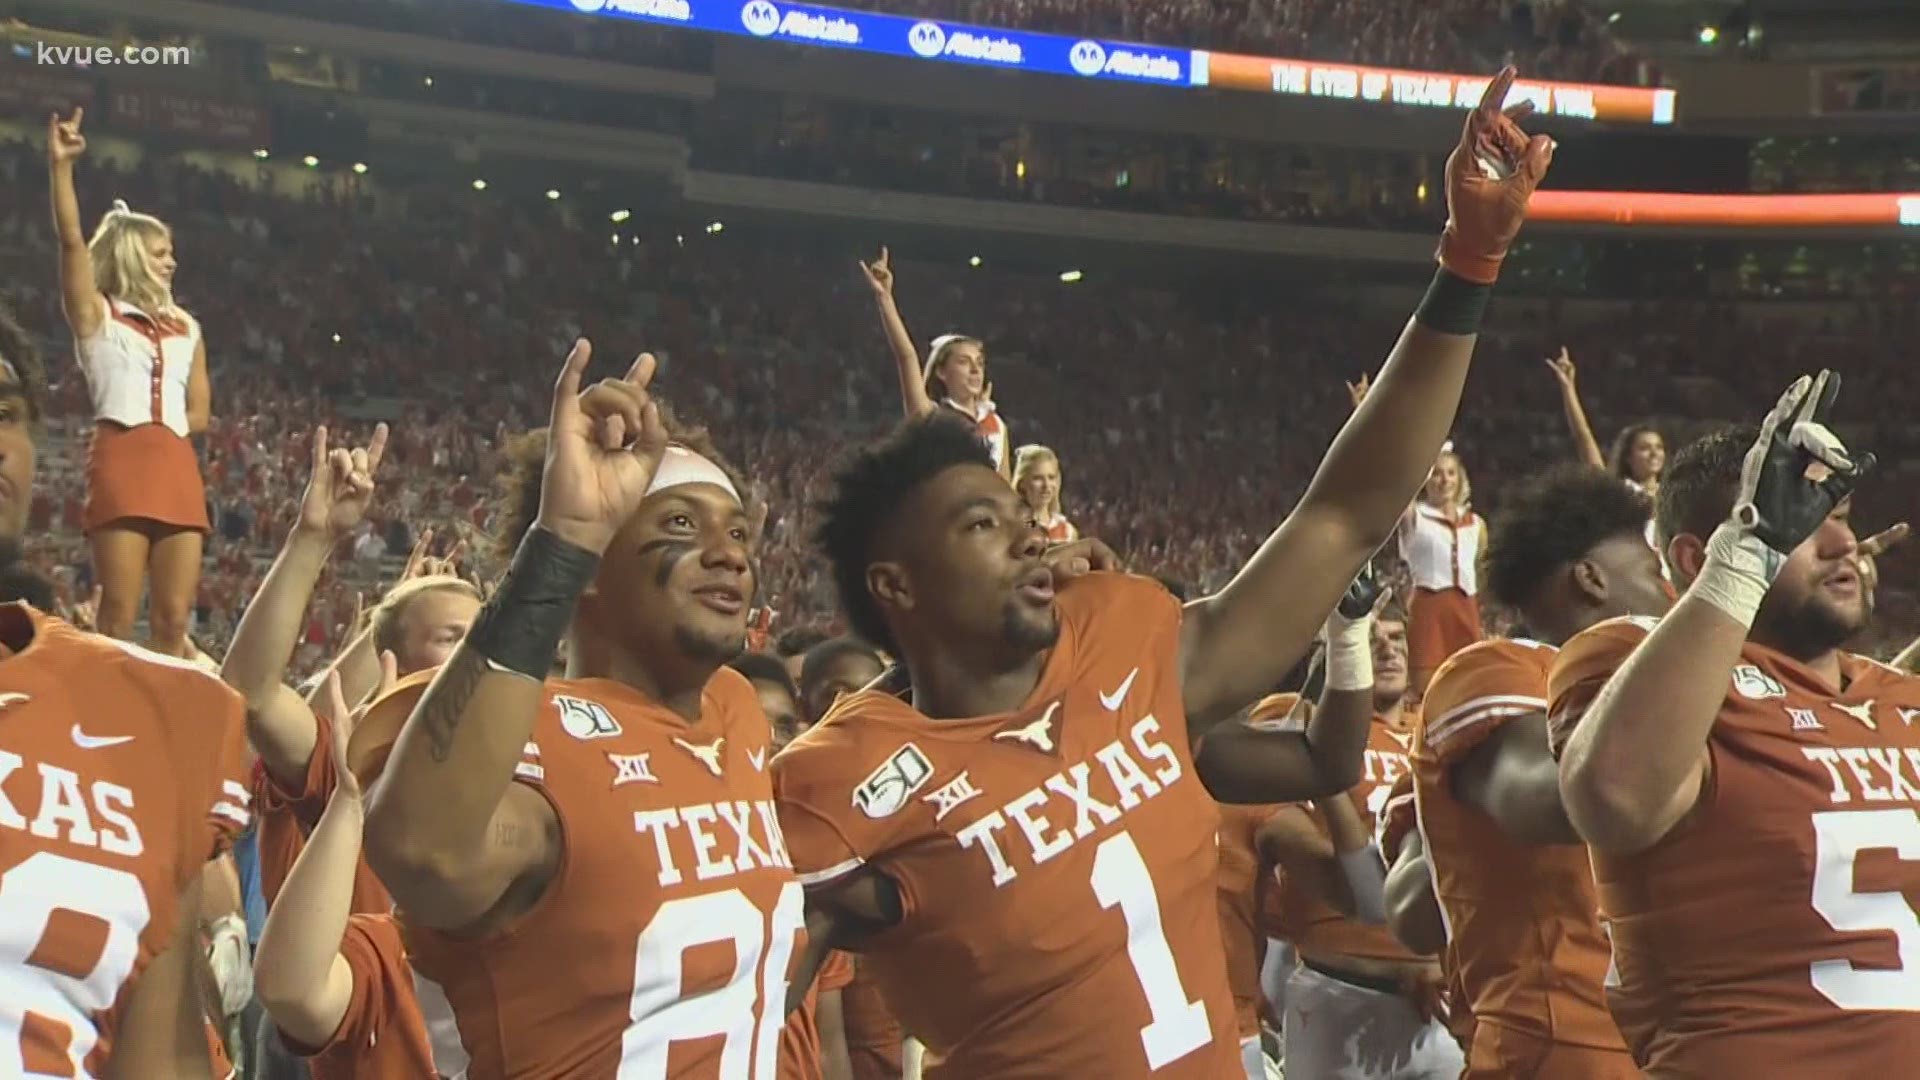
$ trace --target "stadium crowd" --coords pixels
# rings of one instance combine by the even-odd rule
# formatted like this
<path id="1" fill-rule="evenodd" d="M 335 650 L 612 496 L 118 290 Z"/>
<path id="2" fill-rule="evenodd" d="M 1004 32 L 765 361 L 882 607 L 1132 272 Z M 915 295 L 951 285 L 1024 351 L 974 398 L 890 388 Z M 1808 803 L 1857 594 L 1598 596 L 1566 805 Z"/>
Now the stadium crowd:
<path id="1" fill-rule="evenodd" d="M 376 536 L 323 587 L 302 659 L 311 666 L 338 644 L 356 600 L 396 572 L 421 523 L 467 541 L 473 571 L 491 570 L 484 541 L 501 433 L 526 428 L 542 358 L 578 331 L 654 349 L 683 412 L 708 421 L 762 485 L 771 507 L 764 590 L 781 628 L 829 620 L 832 590 L 805 551 L 809 500 L 832 449 L 888 423 L 893 407 L 880 337 L 850 251 L 834 243 L 732 229 L 718 235 L 665 217 L 624 224 L 622 244 L 552 206 L 432 184 L 380 194 L 316 185 L 306 199 L 285 199 L 155 152 L 127 173 L 102 163 L 80 175 L 87 206 L 130 191 L 180 225 L 185 266 L 223 268 L 217 283 L 190 272 L 181 289 L 208 327 L 217 405 L 203 451 L 215 529 L 198 605 L 197 641 L 217 655 L 286 527 L 306 476 L 304 443 L 315 421 L 357 432 L 374 416 L 394 418 L 390 459 L 414 481 L 374 513 Z M 1053 445 L 1065 463 L 1065 508 L 1085 533 L 1104 538 L 1135 566 L 1210 589 L 1244 561 L 1270 511 L 1295 499 L 1342 413 L 1343 388 L 1379 336 L 1362 311 L 1248 289 L 1182 289 L 1092 280 L 1070 287 L 1020 271 L 908 264 L 901 304 L 922 334 L 962 327 L 989 344 L 996 397 L 1008 403 L 1017 441 Z M 1456 433 L 1484 509 L 1498 506 L 1500 479 L 1572 450 L 1542 358 L 1567 343 L 1586 374 L 1581 387 L 1599 424 L 1659 416 L 1679 435 L 1707 420 L 1751 407 L 1760 388 L 1822 356 L 1857 373 L 1854 385 L 1880 402 L 1920 399 L 1920 375 L 1875 360 L 1916 328 L 1906 305 L 1867 306 L 1811 327 L 1747 306 L 1678 299 L 1613 317 L 1543 314 L 1492 329 Z M 35 551 L 71 598 L 85 598 L 92 580 L 78 535 L 87 401 L 77 370 L 56 367 L 56 462 L 40 483 L 35 514 L 61 539 Z M 0 216 L 13 304 L 38 327 L 56 325 L 57 295 L 34 270 L 51 260 L 31 144 L 0 148 L 0 174 L 20 195 Z M 1920 453 L 1900 425 L 1876 424 L 1873 434 L 1892 460 Z M 1917 582 L 1895 568 L 1887 581 L 1898 605 Z M 579 267 L 568 275 L 534 274 L 537 266 Z M 1075 464 L 1129 461 L 1126 471 Z"/>
<path id="2" fill-rule="evenodd" d="M 0 300 L 0 577 L 18 603 L 1 604 L 0 978 L 21 991 L 1 1057 L 36 1075 L 509 1077 L 833 1080 L 1035 1078 L 1380 1080 L 1757 1074 L 1763 1066 L 1887 1075 L 1920 1052 L 1908 941 L 1920 819 L 1920 676 L 1845 648 L 1910 637 L 1912 562 L 1893 558 L 1913 496 L 1870 484 L 1920 458 L 1886 403 L 1920 398 L 1920 376 L 1886 359 L 1915 328 L 1912 310 L 1770 311 L 1701 299 L 1487 305 L 1558 145 L 1504 106 L 1517 72 L 1494 77 L 1447 159 L 1432 281 L 1417 302 L 1317 281 L 1058 274 L 901 260 L 879 238 L 680 223 L 667 209 L 627 213 L 480 184 L 316 176 L 289 198 L 263 165 L 206 169 L 152 147 L 88 151 L 82 108 L 48 118 L 46 142 L 0 146 Z M 56 359 L 51 383 L 14 310 Z M 150 586 L 143 650 L 132 612 Z"/>

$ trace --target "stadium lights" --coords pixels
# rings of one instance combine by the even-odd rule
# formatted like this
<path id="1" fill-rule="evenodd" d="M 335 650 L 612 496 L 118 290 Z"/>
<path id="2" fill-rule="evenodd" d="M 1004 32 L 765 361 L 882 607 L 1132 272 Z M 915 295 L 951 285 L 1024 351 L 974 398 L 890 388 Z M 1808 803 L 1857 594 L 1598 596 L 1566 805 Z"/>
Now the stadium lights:
<path id="1" fill-rule="evenodd" d="M 270 151 L 266 148 L 257 148 L 253 151 L 253 155 L 256 159 L 263 160 L 267 160 L 270 156 Z"/>
<path id="2" fill-rule="evenodd" d="M 337 344 L 341 343 L 342 339 L 340 334 L 336 332 L 331 335 L 331 339 L 332 343 Z"/>
<path id="3" fill-rule="evenodd" d="M 431 76 L 427 76 L 423 78 L 423 86 L 430 88 L 435 84 Z"/>
<path id="4" fill-rule="evenodd" d="M 1698 34 L 1698 39 L 1701 45 L 1713 45 L 1717 40 L 1719 35 L 1718 28 L 1710 25 L 1701 27 Z"/>
<path id="5" fill-rule="evenodd" d="M 475 191 L 484 191 L 487 187 L 487 182 L 483 179 L 476 179 L 472 182 L 472 186 Z"/>
<path id="6" fill-rule="evenodd" d="M 310 154 L 305 156 L 302 160 L 305 165 L 310 168 L 318 167 L 319 159 L 315 156 Z"/>
<path id="7" fill-rule="evenodd" d="M 363 162 L 354 162 L 351 168 L 354 173 L 364 175 L 368 170 L 368 166 Z"/>
<path id="8" fill-rule="evenodd" d="M 622 239 L 619 233 L 616 232 L 611 235 L 611 243 L 616 246 L 620 244 Z"/>
<path id="9" fill-rule="evenodd" d="M 1616 24 L 1623 18 L 1623 12 L 1615 11 L 1610 14 L 1607 20 L 1609 24 Z"/>
<path id="10" fill-rule="evenodd" d="M 718 234 L 724 230 L 724 224 L 718 221 L 714 221 L 705 227 L 705 232 L 709 234 Z"/>
<path id="11" fill-rule="evenodd" d="M 1059 275 L 1059 280 L 1063 283 L 1069 284 L 1076 283 L 1082 280 L 1083 275 L 1082 271 L 1076 269 L 1065 271 Z"/>
<path id="12" fill-rule="evenodd" d="M 614 211 L 610 215 L 610 220 L 616 224 L 624 222 L 630 218 L 631 214 L 630 210 L 624 209 Z"/>
<path id="13" fill-rule="evenodd" d="M 545 193 L 547 199 L 551 201 L 560 199 L 560 192 L 556 189 L 548 189 Z"/>
<path id="14" fill-rule="evenodd" d="M 980 256 L 975 255 L 968 258 L 968 264 L 970 267 L 977 268 L 982 265 L 982 260 Z"/>

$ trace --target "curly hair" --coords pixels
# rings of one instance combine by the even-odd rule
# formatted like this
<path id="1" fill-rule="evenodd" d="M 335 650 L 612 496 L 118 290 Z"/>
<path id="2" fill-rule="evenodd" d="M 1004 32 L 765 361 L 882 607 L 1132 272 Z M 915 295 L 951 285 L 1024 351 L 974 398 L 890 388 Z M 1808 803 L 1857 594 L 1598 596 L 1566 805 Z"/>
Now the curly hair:
<path id="1" fill-rule="evenodd" d="M 30 422 L 37 423 L 44 418 L 48 392 L 46 368 L 32 340 L 17 322 L 8 308 L 0 304 L 0 360 L 10 365 L 17 380 L 19 393 L 25 402 Z"/>
<path id="2" fill-rule="evenodd" d="M 1616 475 L 1589 465 L 1568 463 L 1532 475 L 1503 497 L 1503 507 L 1492 526 L 1484 560 L 1488 591 L 1498 603 L 1514 609 L 1522 608 L 1558 569 L 1582 559 L 1599 544 L 1614 537 L 1642 537 L 1650 508 L 1647 498 L 1627 486 Z"/>
<path id="3" fill-rule="evenodd" d="M 507 463 L 502 471 L 497 506 L 500 524 L 494 538 L 495 552 L 509 562 L 538 515 L 549 430 L 543 427 L 515 437 L 502 450 Z M 748 491 L 746 483 L 720 451 L 706 428 L 681 424 L 665 401 L 654 398 L 671 443 L 683 446 L 705 457 L 722 469 L 740 492 Z"/>
<path id="4" fill-rule="evenodd" d="M 829 495 L 815 506 L 820 519 L 812 538 L 830 565 L 841 606 L 854 633 L 896 656 L 900 650 L 866 584 L 866 574 L 879 536 L 911 494 L 925 482 L 951 468 L 970 463 L 994 469 L 991 453 L 973 425 L 948 409 L 904 422 L 880 442 L 854 450 L 833 471 Z"/>

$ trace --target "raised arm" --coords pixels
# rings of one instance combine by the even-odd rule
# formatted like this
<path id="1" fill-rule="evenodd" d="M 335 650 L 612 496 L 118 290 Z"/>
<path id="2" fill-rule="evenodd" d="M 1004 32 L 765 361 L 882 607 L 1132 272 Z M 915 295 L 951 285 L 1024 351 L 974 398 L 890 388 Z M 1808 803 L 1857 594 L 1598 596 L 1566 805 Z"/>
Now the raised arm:
<path id="1" fill-rule="evenodd" d="M 513 778 L 542 706 L 546 678 L 581 593 L 593 582 L 602 552 L 642 500 L 666 447 L 667 435 L 647 391 L 655 368 L 654 357 L 643 353 L 623 379 L 607 379 L 582 393 L 579 387 L 592 350 L 584 339 L 575 344 L 556 383 L 538 514 L 498 589 L 406 719 L 368 807 L 365 835 L 366 859 L 410 917 L 433 927 L 457 929 L 474 926 L 496 907 L 512 886 L 551 873 L 561 852 L 557 821 L 545 797 Z"/>
<path id="2" fill-rule="evenodd" d="M 884 246 L 873 263 L 859 262 L 862 272 L 874 293 L 884 331 L 896 365 L 905 415 L 911 419 L 933 411 L 934 404 L 927 394 L 920 356 L 898 308 L 893 293 L 894 277 L 890 265 L 890 253 Z"/>
<path id="3" fill-rule="evenodd" d="M 80 130 L 85 111 L 77 106 L 70 117 L 63 122 L 56 113 L 48 117 L 48 156 L 53 225 L 58 252 L 62 302 L 67 322 L 77 340 L 87 340 L 97 335 L 105 319 L 104 303 L 96 287 L 92 263 L 82 224 L 74 180 L 74 163 L 85 150 L 86 142 Z"/>
<path id="4" fill-rule="evenodd" d="M 363 519 L 374 489 L 374 476 L 384 452 L 388 429 L 381 423 L 366 448 L 329 448 L 327 427 L 319 426 L 313 431 L 311 472 L 296 524 L 240 620 L 221 669 L 221 678 L 247 699 L 248 737 L 274 781 L 291 790 L 300 790 L 315 746 L 317 727 L 309 703 L 285 683 L 286 670 L 301 631 L 314 588 L 336 542 Z"/>
<path id="5" fill-rule="evenodd" d="M 1746 457 L 1732 514 L 1706 541 L 1703 566 L 1680 600 L 1615 671 L 1577 716 L 1556 716 L 1556 724 L 1577 723 L 1560 757 L 1560 784 L 1569 820 L 1591 848 L 1629 854 L 1657 844 L 1696 804 L 1709 771 L 1708 740 L 1753 620 L 1776 575 L 1796 548 L 1814 538 L 1838 512 L 1868 456 L 1858 467 L 1825 425 L 1840 378 L 1823 371 L 1817 379 L 1800 378 L 1780 399 Z M 1554 708 L 1562 712 L 1579 707 L 1579 700 L 1564 704 L 1557 685 Z"/>
<path id="6" fill-rule="evenodd" d="M 320 752 L 331 752 L 339 766 L 336 788 L 282 887 L 267 920 L 254 961 L 254 992 L 277 1027 L 298 1043 L 312 1048 L 329 1044 L 351 1005 L 353 977 L 349 963 L 339 950 L 350 912 L 364 816 L 361 785 L 346 764 L 346 752 L 354 721 L 344 699 L 337 674 L 330 674 L 326 683 L 333 700 L 332 746 Z"/>
<path id="7" fill-rule="evenodd" d="M 1511 67 L 1490 83 L 1446 166 L 1450 217 L 1439 246 L 1440 271 L 1359 407 L 1336 437 L 1300 503 L 1222 592 L 1190 604 L 1182 641 L 1183 690 L 1189 718 L 1200 723 L 1230 713 L 1274 685 L 1298 658 L 1354 573 L 1382 545 L 1425 480 L 1454 419 L 1484 307 L 1505 253 L 1520 228 L 1530 194 L 1547 169 L 1553 146 L 1545 136 L 1528 137 L 1515 123 L 1525 104 L 1504 115 L 1499 108 L 1514 80 Z"/>
<path id="8" fill-rule="evenodd" d="M 1597 468 L 1607 468 L 1606 461 L 1594 435 L 1578 393 L 1576 368 L 1566 347 L 1562 346 L 1557 357 L 1547 358 L 1545 362 L 1554 375 L 1559 386 L 1563 409 L 1579 459 Z"/>
<path id="9" fill-rule="evenodd" d="M 1360 781 L 1372 710 L 1373 678 L 1371 647 L 1372 614 L 1385 598 L 1385 590 L 1370 568 L 1357 577 L 1326 622 L 1326 687 L 1319 704 L 1303 727 L 1244 723 L 1218 724 L 1205 732 L 1196 757 L 1196 768 L 1207 789 L 1221 802 L 1255 804 L 1296 801 L 1344 792 Z"/>

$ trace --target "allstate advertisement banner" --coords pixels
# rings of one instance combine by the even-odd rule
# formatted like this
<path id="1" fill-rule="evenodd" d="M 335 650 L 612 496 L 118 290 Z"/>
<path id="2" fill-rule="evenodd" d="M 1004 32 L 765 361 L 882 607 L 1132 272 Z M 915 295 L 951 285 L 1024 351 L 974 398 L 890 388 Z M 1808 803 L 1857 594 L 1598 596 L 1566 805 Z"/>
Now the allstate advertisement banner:
<path id="1" fill-rule="evenodd" d="M 512 0 L 524 5 L 617 17 L 728 34 L 910 58 L 1108 80 L 1183 86 L 1190 82 L 1190 49 L 1137 45 L 1015 30 L 983 28 L 954 23 L 772 0 Z"/>

